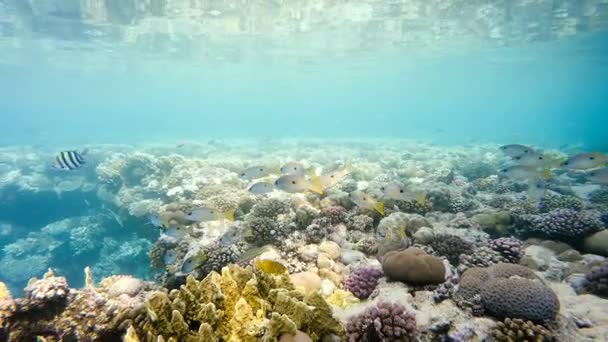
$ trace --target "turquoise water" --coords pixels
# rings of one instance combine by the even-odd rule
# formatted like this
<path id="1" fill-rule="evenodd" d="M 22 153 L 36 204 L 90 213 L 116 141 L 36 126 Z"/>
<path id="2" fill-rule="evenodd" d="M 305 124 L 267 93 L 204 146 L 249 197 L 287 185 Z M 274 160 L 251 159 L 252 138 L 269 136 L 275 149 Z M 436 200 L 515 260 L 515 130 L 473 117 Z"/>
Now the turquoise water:
<path id="1" fill-rule="evenodd" d="M 32 276 L 40 277 L 50 267 L 76 287 L 84 283 L 83 267 L 92 266 L 96 280 L 112 274 L 128 274 L 166 284 L 169 269 L 150 265 L 161 231 L 149 223 L 150 218 L 174 203 L 208 199 L 221 192 L 213 186 L 225 185 L 233 193 L 247 193 L 248 184 L 237 176 L 246 166 L 271 165 L 296 160 L 323 170 L 354 160 L 356 171 L 344 187 L 356 189 L 390 179 L 418 182 L 429 191 L 495 176 L 509 163 L 497 148 L 503 144 L 527 144 L 566 158 L 580 152 L 608 152 L 608 3 L 598 0 L 441 1 L 437 0 L 298 1 L 58 0 L 0 0 L 0 255 L 0 280 L 18 294 Z M 67 173 L 50 169 L 58 151 L 90 149 L 85 167 Z M 587 182 L 581 174 L 554 181 L 552 190 L 564 196 L 603 188 Z M 591 203 L 582 195 L 587 209 L 606 221 L 608 205 Z M 482 195 L 474 200 L 489 208 Z M 471 218 L 475 209 L 462 210 Z M 523 196 L 509 187 L 509 195 Z"/>
<path id="2" fill-rule="evenodd" d="M 446 2 L 441 9 L 420 1 L 369 1 L 319 4 L 317 9 L 302 2 L 288 3 L 255 1 L 246 6 L 217 2 L 184 3 L 164 1 L 93 2 L 1 1 L 3 57 L 0 61 L 0 91 L 3 95 L 0 109 L 11 128 L 0 137 L 2 144 L 71 144 L 155 141 L 181 139 L 251 137 L 390 137 L 422 139 L 451 144 L 475 142 L 509 142 L 515 139 L 542 145 L 583 144 L 592 149 L 606 149 L 601 127 L 606 125 L 605 85 L 608 75 L 607 7 L 600 2 L 553 1 L 523 2 Z M 331 11 L 345 10 L 344 18 Z"/>

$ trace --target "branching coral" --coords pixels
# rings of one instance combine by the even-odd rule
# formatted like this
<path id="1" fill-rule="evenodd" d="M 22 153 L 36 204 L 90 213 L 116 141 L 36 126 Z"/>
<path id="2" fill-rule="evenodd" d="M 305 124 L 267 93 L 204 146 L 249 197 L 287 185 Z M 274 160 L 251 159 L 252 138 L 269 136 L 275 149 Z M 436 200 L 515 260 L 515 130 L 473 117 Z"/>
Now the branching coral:
<path id="1" fill-rule="evenodd" d="M 233 265 L 222 269 L 222 275 L 212 271 L 203 281 L 197 281 L 191 276 L 187 278 L 186 283 L 180 290 L 173 290 L 168 294 L 161 292 L 153 293 L 146 302 L 148 317 L 137 326 L 138 333 L 149 341 L 155 340 L 161 336 L 164 340 L 173 339 L 181 341 L 199 340 L 210 341 L 275 341 L 283 334 L 295 334 L 297 330 L 305 332 L 315 341 L 332 334 L 343 336 L 343 328 L 332 316 L 330 307 L 317 292 L 306 296 L 294 290 L 286 276 L 275 277 L 262 273 L 255 273 L 250 269 Z"/>
<path id="2" fill-rule="evenodd" d="M 434 238 L 429 245 L 432 247 L 436 255 L 442 256 L 447 258 L 452 264 L 457 264 L 459 260 L 460 254 L 471 254 L 473 250 L 473 244 L 456 235 L 435 235 Z"/>
<path id="3" fill-rule="evenodd" d="M 584 205 L 582 200 L 574 196 L 569 196 L 547 196 L 542 199 L 539 204 L 539 209 L 541 213 L 546 213 L 558 209 L 568 209 L 576 211 L 580 211 L 583 209 Z"/>
<path id="4" fill-rule="evenodd" d="M 493 239 L 488 242 L 488 246 L 493 250 L 499 252 L 502 257 L 508 262 L 517 264 L 520 260 L 524 253 L 523 248 L 523 243 L 521 240 L 514 238 L 509 238 L 505 237 L 503 238 Z"/>
<path id="5" fill-rule="evenodd" d="M 378 267 L 368 266 L 365 266 L 354 269 L 345 282 L 344 286 L 358 298 L 365 299 L 369 297 L 376 287 L 379 279 L 384 275 L 382 270 Z"/>
<path id="6" fill-rule="evenodd" d="M 396 341 L 411 342 L 416 341 L 417 333 L 417 328 L 415 316 L 413 313 L 407 311 L 405 307 L 399 304 L 393 303 L 380 303 L 376 307 L 372 307 L 360 314 L 351 318 L 348 322 L 346 327 L 347 333 L 346 341 L 351 342 L 382 341 Z"/>

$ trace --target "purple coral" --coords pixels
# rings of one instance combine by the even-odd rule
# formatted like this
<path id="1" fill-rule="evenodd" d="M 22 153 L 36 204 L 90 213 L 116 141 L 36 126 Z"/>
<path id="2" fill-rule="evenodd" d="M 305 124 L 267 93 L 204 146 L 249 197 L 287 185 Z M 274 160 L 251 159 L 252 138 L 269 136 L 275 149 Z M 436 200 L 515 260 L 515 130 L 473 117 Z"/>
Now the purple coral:
<path id="1" fill-rule="evenodd" d="M 524 253 L 523 248 L 523 243 L 521 240 L 511 237 L 504 237 L 502 238 L 494 239 L 489 241 L 489 247 L 493 250 L 499 252 L 502 256 L 508 262 L 517 264 L 520 260 Z"/>
<path id="2" fill-rule="evenodd" d="M 360 314 L 351 318 L 348 322 L 346 327 L 347 335 L 346 341 L 351 342 L 384 341 L 399 341 L 408 342 L 416 340 L 417 332 L 417 327 L 414 313 L 408 312 L 404 306 L 396 303 L 379 303 L 376 307 L 372 307 Z"/>
<path id="3" fill-rule="evenodd" d="M 581 238 L 603 229 L 603 224 L 598 217 L 584 211 L 580 212 L 572 209 L 557 209 L 550 212 L 538 215 L 521 215 L 516 218 L 516 229 L 519 234 L 526 235 L 531 233 L 535 233 L 557 239 L 566 240 L 574 238 Z"/>
<path id="4" fill-rule="evenodd" d="M 345 283 L 345 288 L 354 294 L 357 298 L 364 299 L 368 298 L 374 290 L 377 285 L 380 278 L 384 276 L 382 269 L 378 267 L 368 266 L 364 266 L 356 269 L 349 276 Z"/>

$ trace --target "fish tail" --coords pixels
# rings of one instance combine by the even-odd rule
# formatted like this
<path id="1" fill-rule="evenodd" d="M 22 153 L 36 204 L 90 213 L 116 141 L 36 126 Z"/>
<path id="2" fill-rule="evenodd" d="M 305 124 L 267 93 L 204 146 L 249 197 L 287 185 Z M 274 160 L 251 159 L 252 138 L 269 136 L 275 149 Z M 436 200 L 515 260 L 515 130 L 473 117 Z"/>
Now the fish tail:
<path id="1" fill-rule="evenodd" d="M 427 194 L 423 192 L 419 192 L 415 194 L 416 200 L 416 201 L 420 203 L 421 205 L 425 205 L 427 203 L 428 199 Z"/>
<path id="2" fill-rule="evenodd" d="M 375 208 L 383 217 L 384 215 L 384 203 L 382 202 L 378 202 L 375 204 Z"/>
<path id="3" fill-rule="evenodd" d="M 235 209 L 231 209 L 224 213 L 224 218 L 231 222 L 233 222 L 235 219 L 234 215 L 235 213 Z"/>
<path id="4" fill-rule="evenodd" d="M 271 165 L 269 169 L 271 174 L 275 174 L 280 175 L 281 173 L 281 167 L 280 163 L 276 163 L 276 164 Z"/>
<path id="5" fill-rule="evenodd" d="M 321 177 L 314 175 L 316 176 L 311 177 L 310 182 L 309 190 L 313 191 L 320 194 L 323 194 L 323 188 L 322 184 Z"/>

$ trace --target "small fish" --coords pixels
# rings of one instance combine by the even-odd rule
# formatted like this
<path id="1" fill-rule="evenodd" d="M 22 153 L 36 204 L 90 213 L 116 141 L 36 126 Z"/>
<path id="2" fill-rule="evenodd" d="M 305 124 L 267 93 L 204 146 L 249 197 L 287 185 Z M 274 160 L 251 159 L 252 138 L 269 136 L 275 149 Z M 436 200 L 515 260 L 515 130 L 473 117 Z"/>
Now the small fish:
<path id="1" fill-rule="evenodd" d="M 173 226 L 175 227 L 170 227 L 163 230 L 162 234 L 178 240 L 183 238 L 188 235 L 188 231 L 189 230 L 184 227 L 180 226 Z"/>
<path id="2" fill-rule="evenodd" d="M 242 171 L 239 175 L 239 177 L 245 180 L 253 180 L 265 177 L 269 175 L 274 173 L 278 173 L 278 170 L 274 170 L 274 168 L 271 168 L 263 166 L 252 166 Z"/>
<path id="3" fill-rule="evenodd" d="M 73 151 L 63 151 L 58 153 L 55 158 L 53 165 L 54 169 L 69 170 L 74 170 L 79 168 L 86 163 L 83 157 L 89 151 L 86 149 L 81 152 Z"/>
<path id="4" fill-rule="evenodd" d="M 269 274 L 281 274 L 287 272 L 287 268 L 281 263 L 277 261 L 268 259 L 262 259 L 258 256 L 254 261 L 254 267 L 257 269 Z"/>
<path id="5" fill-rule="evenodd" d="M 154 226 L 155 227 L 160 228 L 168 226 L 168 225 L 165 219 L 162 218 L 160 214 L 154 214 L 149 217 L 149 220 L 147 224 L 150 224 Z"/>
<path id="6" fill-rule="evenodd" d="M 272 250 L 274 246 L 270 245 L 266 245 L 264 246 L 251 248 L 245 251 L 239 256 L 239 260 L 237 261 L 247 261 L 251 260 L 264 253 Z"/>
<path id="7" fill-rule="evenodd" d="M 365 209 L 373 210 L 377 211 L 382 215 L 384 215 L 384 206 L 383 202 L 376 201 L 375 199 L 368 194 L 364 193 L 363 191 L 357 190 L 349 194 L 349 198 L 358 206 Z"/>
<path id="8" fill-rule="evenodd" d="M 311 191 L 321 194 L 323 193 L 323 188 L 321 179 L 319 176 L 313 175 L 307 178 L 306 176 L 300 175 L 284 175 L 277 179 L 274 183 L 275 187 L 289 193 L 299 193 Z"/>
<path id="9" fill-rule="evenodd" d="M 547 179 L 551 177 L 551 168 L 547 167 L 543 169 L 541 168 L 526 166 L 519 165 L 515 165 L 501 170 L 501 173 L 512 179 L 520 181 L 534 180 L 543 179 Z"/>
<path id="10" fill-rule="evenodd" d="M 172 265 L 176 263 L 177 261 L 177 253 L 173 250 L 167 250 L 163 256 L 163 261 L 165 265 Z"/>
<path id="11" fill-rule="evenodd" d="M 527 192 L 530 202 L 539 204 L 540 205 L 541 200 L 544 198 L 547 193 L 546 185 L 542 182 L 531 182 L 531 184 L 529 184 L 529 187 Z"/>
<path id="12" fill-rule="evenodd" d="M 220 221 L 218 220 L 226 219 L 229 221 L 234 221 L 234 214 L 235 210 L 232 209 L 224 213 L 222 213 L 217 210 L 204 207 L 199 207 L 187 212 L 185 218 L 190 221 L 195 222 Z"/>
<path id="13" fill-rule="evenodd" d="M 409 191 L 405 189 L 400 185 L 393 182 L 394 183 L 389 183 L 382 187 L 380 189 L 385 197 L 389 199 L 407 201 L 411 200 L 415 200 L 421 203 L 425 203 L 427 201 L 427 197 L 425 193 L 418 191 Z"/>
<path id="14" fill-rule="evenodd" d="M 186 257 L 182 263 L 181 272 L 186 274 L 191 272 L 207 260 L 205 253 L 202 251 L 197 253 L 193 253 Z"/>
<path id="15" fill-rule="evenodd" d="M 305 167 L 302 163 L 296 162 L 287 162 L 279 169 L 280 173 L 284 175 L 306 175 L 311 171 Z"/>
<path id="16" fill-rule="evenodd" d="M 248 191 L 254 194 L 259 195 L 265 194 L 274 191 L 274 186 L 272 183 L 266 182 L 259 182 L 252 185 L 248 188 Z"/>
<path id="17" fill-rule="evenodd" d="M 334 186 L 339 183 L 348 175 L 354 171 L 354 168 L 352 164 L 352 161 L 348 160 L 343 168 L 332 171 L 321 175 L 321 180 L 323 189 L 328 189 Z"/>
<path id="18" fill-rule="evenodd" d="M 538 167 L 542 167 L 551 164 L 556 161 L 551 158 L 541 153 L 535 152 L 531 152 L 529 153 L 513 157 L 512 160 L 518 165 L 525 166 Z"/>
<path id="19" fill-rule="evenodd" d="M 530 147 L 524 145 L 516 144 L 511 144 L 507 145 L 500 146 L 500 150 L 505 154 L 510 157 L 515 157 L 520 156 L 526 154 L 535 152 L 535 150 Z"/>
<path id="20" fill-rule="evenodd" d="M 608 161 L 608 155 L 600 153 L 582 153 L 584 154 L 579 154 L 570 158 L 561 164 L 562 167 L 573 170 L 586 170 L 593 169 L 605 166 Z"/>
<path id="21" fill-rule="evenodd" d="M 589 180 L 594 183 L 599 184 L 608 184 L 608 168 L 603 168 L 590 172 L 587 176 L 588 180 Z"/>

